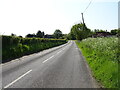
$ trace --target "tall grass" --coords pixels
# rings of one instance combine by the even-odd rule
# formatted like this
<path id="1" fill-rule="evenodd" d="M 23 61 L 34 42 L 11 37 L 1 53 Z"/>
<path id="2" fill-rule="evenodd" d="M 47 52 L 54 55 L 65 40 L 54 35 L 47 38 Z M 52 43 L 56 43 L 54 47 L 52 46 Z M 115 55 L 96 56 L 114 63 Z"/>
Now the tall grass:
<path id="1" fill-rule="evenodd" d="M 67 40 L 63 39 L 51 39 L 35 38 L 23 38 L 12 36 L 2 36 L 2 62 L 10 61 L 12 59 L 23 56 L 24 55 L 33 53 L 37 52 L 53 47 L 63 44 L 67 42 Z"/>
<path id="2" fill-rule="evenodd" d="M 89 65 L 90 66 L 94 76 L 97 80 L 99 82 L 106 88 L 117 88 L 118 86 L 118 62 L 119 58 L 118 54 L 119 56 L 118 45 L 118 38 L 114 37 L 111 37 L 107 38 L 91 38 L 85 39 L 80 42 L 75 41 L 78 46 L 82 51 L 82 52 L 86 59 Z"/>

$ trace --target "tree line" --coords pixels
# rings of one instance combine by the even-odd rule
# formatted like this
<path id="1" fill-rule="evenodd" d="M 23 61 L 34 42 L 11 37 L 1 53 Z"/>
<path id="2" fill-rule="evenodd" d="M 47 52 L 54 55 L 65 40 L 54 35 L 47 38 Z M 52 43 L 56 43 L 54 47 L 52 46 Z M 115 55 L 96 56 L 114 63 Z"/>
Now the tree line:
<path id="1" fill-rule="evenodd" d="M 97 33 L 106 33 L 112 36 L 114 35 L 115 36 L 120 36 L 120 29 L 114 29 L 109 32 L 106 30 L 96 29 L 92 30 L 87 27 L 85 23 L 83 24 L 84 23 L 80 23 L 73 25 L 71 29 L 69 34 L 67 35 L 67 39 L 72 40 L 81 40 L 86 38 L 91 37 Z"/>
<path id="2" fill-rule="evenodd" d="M 39 31 L 35 34 L 28 34 L 24 37 L 29 38 L 34 38 L 32 37 L 41 38 L 49 38 L 60 39 L 75 40 L 81 40 L 86 38 L 91 37 L 97 33 L 99 32 L 104 33 L 104 32 L 108 33 L 112 36 L 113 35 L 118 36 L 119 35 L 120 37 L 120 29 L 114 29 L 109 32 L 106 30 L 96 29 L 92 30 L 87 27 L 85 23 L 83 24 L 84 23 L 79 23 L 74 25 L 73 25 L 70 31 L 71 32 L 67 34 L 63 34 L 61 30 L 57 29 L 55 30 L 53 34 L 49 35 L 51 34 L 45 34 L 43 30 L 43 33 L 41 30 L 37 30 Z M 15 36 L 16 35 L 12 33 L 11 36 Z M 21 37 L 23 36 L 18 36 Z"/>
<path id="3" fill-rule="evenodd" d="M 39 29 L 38 32 L 35 34 L 27 34 L 26 37 L 33 38 L 31 37 L 42 38 L 50 38 L 61 39 L 65 39 L 63 37 L 64 35 L 61 30 L 57 29 L 56 29 L 52 35 L 46 34 L 43 32 L 42 33 Z"/>
<path id="4" fill-rule="evenodd" d="M 61 30 L 57 29 L 56 29 L 53 34 L 45 34 L 43 30 L 43 32 L 40 30 L 39 29 L 35 35 L 35 33 L 31 34 L 30 33 L 25 36 L 27 38 L 34 38 L 32 37 L 39 38 L 47 38 L 60 39 L 66 39 L 67 38 L 67 34 L 63 34 Z M 16 36 L 16 35 L 12 33 L 11 36 Z M 23 36 L 18 36 L 21 37 Z"/>

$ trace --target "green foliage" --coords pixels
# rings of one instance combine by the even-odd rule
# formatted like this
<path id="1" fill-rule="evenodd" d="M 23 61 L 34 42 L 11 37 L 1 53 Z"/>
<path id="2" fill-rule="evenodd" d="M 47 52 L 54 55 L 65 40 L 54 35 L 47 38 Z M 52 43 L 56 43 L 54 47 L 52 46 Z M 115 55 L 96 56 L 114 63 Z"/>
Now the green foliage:
<path id="1" fill-rule="evenodd" d="M 40 30 L 36 33 L 36 37 L 41 38 L 45 37 L 44 36 L 44 32 L 41 32 Z"/>
<path id="2" fill-rule="evenodd" d="M 76 40 L 81 40 L 86 38 L 90 36 L 91 32 L 92 31 L 85 26 L 87 25 L 80 23 L 82 24 L 77 24 L 73 26 L 72 25 L 71 32 L 69 34 L 68 38 L 73 40 L 78 39 Z"/>
<path id="3" fill-rule="evenodd" d="M 71 32 L 70 32 L 67 37 L 68 40 L 76 40 L 76 39 L 75 35 Z"/>
<path id="4" fill-rule="evenodd" d="M 98 29 L 94 29 L 94 32 L 107 32 L 107 30 Z"/>
<path id="5" fill-rule="evenodd" d="M 60 39 L 58 38 L 62 37 L 62 32 L 58 29 L 56 30 L 55 31 L 53 35 L 54 35 L 54 38 Z"/>
<path id="6" fill-rule="evenodd" d="M 35 34 L 27 34 L 26 37 L 29 38 L 37 37 L 38 38 L 44 38 L 45 34 L 44 36 L 45 33 L 40 31 L 39 29 L 38 32 Z"/>
<path id="7" fill-rule="evenodd" d="M 118 29 L 113 29 L 115 30 L 111 30 L 111 34 L 114 35 L 118 34 Z"/>
<path id="8" fill-rule="evenodd" d="M 120 38 L 120 27 L 118 30 L 118 35 Z"/>
<path id="9" fill-rule="evenodd" d="M 60 39 L 67 39 L 67 34 L 62 34 L 62 38 L 61 36 Z"/>
<path id="10" fill-rule="evenodd" d="M 67 42 L 67 40 L 63 39 L 51 39 L 35 38 L 24 38 L 12 36 L 2 36 L 2 62 L 5 62 L 15 58 L 20 57 L 24 55 L 33 53 L 38 52 L 42 50 L 57 46 L 63 44 Z"/>
<path id="11" fill-rule="evenodd" d="M 118 48 L 118 38 L 114 37 L 111 37 L 107 38 L 90 38 L 82 40 L 82 42 L 76 42 L 78 46 L 82 51 L 82 52 L 91 68 L 93 72 L 94 77 L 106 88 L 118 88 L 118 61 L 120 58 L 119 58 L 117 53 L 119 53 L 120 55 Z"/>

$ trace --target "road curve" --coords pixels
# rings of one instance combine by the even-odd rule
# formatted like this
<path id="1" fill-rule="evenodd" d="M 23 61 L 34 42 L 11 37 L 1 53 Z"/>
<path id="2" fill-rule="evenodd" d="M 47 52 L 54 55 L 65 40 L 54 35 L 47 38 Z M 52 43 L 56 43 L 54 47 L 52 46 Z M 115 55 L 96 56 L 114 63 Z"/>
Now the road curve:
<path id="1" fill-rule="evenodd" d="M 38 53 L 23 57 L 4 64 L 2 66 L 2 88 L 98 88 L 98 86 L 96 83 L 96 82 L 91 75 L 89 68 L 80 51 L 74 41 L 70 41 L 66 44 L 61 46 L 46 50 L 43 51 Z"/>

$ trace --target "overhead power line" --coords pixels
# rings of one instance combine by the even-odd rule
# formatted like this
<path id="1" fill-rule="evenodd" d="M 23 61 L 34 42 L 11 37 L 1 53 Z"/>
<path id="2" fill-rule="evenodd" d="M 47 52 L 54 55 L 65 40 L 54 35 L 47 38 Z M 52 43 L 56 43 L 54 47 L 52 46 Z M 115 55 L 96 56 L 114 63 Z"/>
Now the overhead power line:
<path id="1" fill-rule="evenodd" d="M 85 13 L 85 12 L 88 8 L 92 2 L 92 0 L 91 0 L 87 7 L 85 9 L 83 13 Z"/>
<path id="2" fill-rule="evenodd" d="M 92 0 L 91 0 L 88 5 L 85 9 L 84 11 L 82 14 L 81 12 L 82 15 L 82 19 L 84 25 L 85 23 L 84 22 L 84 18 L 83 14 L 84 13 L 85 13 L 86 9 L 87 10 L 92 2 Z"/>

